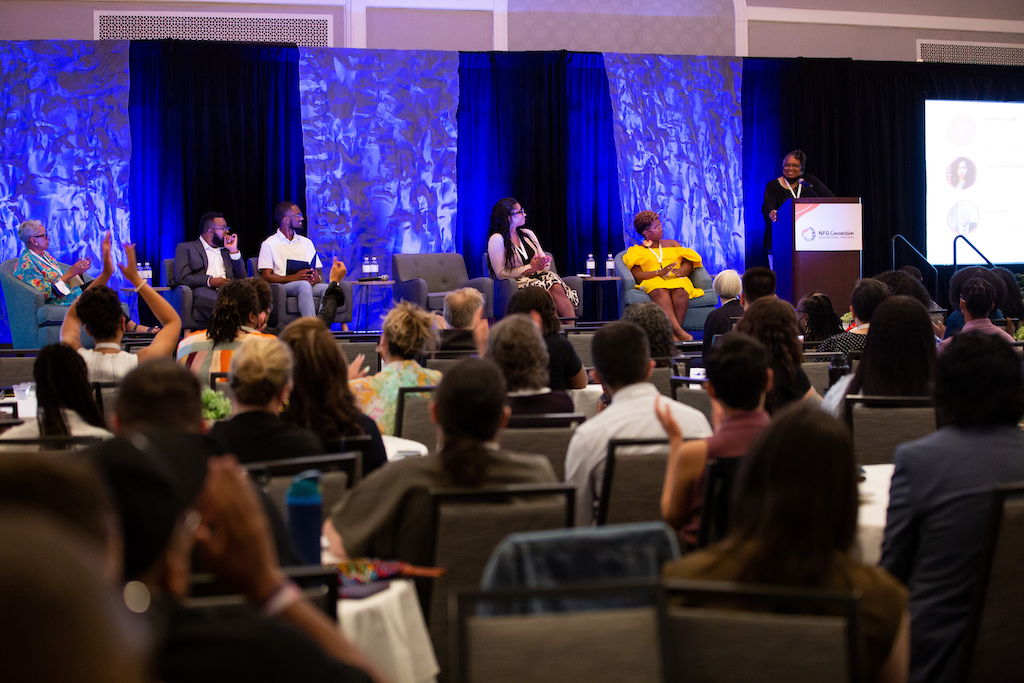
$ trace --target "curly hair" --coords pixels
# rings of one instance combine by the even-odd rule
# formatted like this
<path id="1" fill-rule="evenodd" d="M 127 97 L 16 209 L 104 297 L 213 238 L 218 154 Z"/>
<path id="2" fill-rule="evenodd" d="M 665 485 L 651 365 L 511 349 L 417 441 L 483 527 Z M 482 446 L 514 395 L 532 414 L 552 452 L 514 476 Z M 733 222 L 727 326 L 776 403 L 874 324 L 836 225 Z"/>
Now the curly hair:
<path id="1" fill-rule="evenodd" d="M 258 318 L 261 309 L 255 287 L 247 280 L 233 280 L 219 289 L 214 309 L 210 317 L 207 336 L 216 344 L 234 341 L 241 326 L 250 324 L 252 318 Z"/>
<path id="2" fill-rule="evenodd" d="M 273 398 L 281 393 L 291 380 L 293 364 L 292 354 L 288 346 L 277 339 L 266 337 L 259 337 L 254 335 L 233 352 L 230 363 L 229 382 L 235 397 L 240 404 L 251 406 L 266 406 Z"/>
<path id="3" fill-rule="evenodd" d="M 542 335 L 546 337 L 561 331 L 561 327 L 553 297 L 542 287 L 523 287 L 515 292 L 506 306 L 505 315 L 520 313 L 528 314 L 535 311 L 541 316 L 542 326 Z"/>
<path id="4" fill-rule="evenodd" d="M 108 428 L 103 416 L 96 403 L 88 377 L 85 360 L 72 348 L 62 342 L 45 346 L 40 350 L 33 365 L 33 377 L 37 388 L 38 408 L 37 415 L 40 434 L 44 436 L 71 434 L 61 409 L 72 410 L 90 425 L 104 429 Z"/>
<path id="5" fill-rule="evenodd" d="M 502 371 L 509 391 L 541 389 L 549 385 L 549 356 L 547 347 L 539 331 L 530 317 L 524 314 L 514 314 L 504 318 L 491 329 L 488 336 L 485 358 L 495 363 Z"/>
<path id="6" fill-rule="evenodd" d="M 860 391 L 866 395 L 897 396 L 923 396 L 928 394 L 935 369 L 936 351 L 934 332 L 928 312 L 918 300 L 910 296 L 896 295 L 888 298 L 879 305 L 874 314 L 861 361 L 847 392 L 852 395 Z"/>
<path id="7" fill-rule="evenodd" d="M 829 297 L 820 291 L 815 291 L 807 294 L 798 303 L 797 312 L 806 316 L 806 321 L 800 325 L 804 340 L 812 342 L 823 340 L 843 332 L 843 328 L 839 317 L 836 313 Z"/>
<path id="8" fill-rule="evenodd" d="M 967 280 L 961 289 L 961 299 L 967 312 L 975 319 L 988 317 L 996 303 L 994 288 L 982 278 L 978 277 Z"/>
<path id="9" fill-rule="evenodd" d="M 657 212 L 650 210 L 646 210 L 638 213 L 636 215 L 633 222 L 634 228 L 638 234 L 642 236 L 644 231 L 656 220 L 659 218 Z"/>
<path id="10" fill-rule="evenodd" d="M 663 362 L 658 365 L 668 365 L 664 361 L 675 355 L 674 334 L 670 323 L 666 314 L 662 308 L 653 302 L 633 303 L 626 307 L 622 320 L 633 323 L 644 329 L 648 339 L 651 358 Z"/>
<path id="11" fill-rule="evenodd" d="M 76 303 L 77 315 L 90 335 L 98 341 L 110 340 L 116 337 L 124 315 L 118 295 L 110 288 L 104 285 L 95 284 L 89 287 L 81 294 Z"/>
<path id="12" fill-rule="evenodd" d="M 958 308 L 962 288 L 968 280 L 978 277 L 983 279 L 995 288 L 995 302 L 1002 302 L 1006 296 L 1005 285 L 1002 279 L 990 269 L 982 267 L 974 266 L 961 269 L 955 272 L 949 280 L 949 295 L 950 311 Z"/>
<path id="13" fill-rule="evenodd" d="M 439 337 L 433 327 L 433 316 L 416 305 L 407 301 L 402 301 L 389 312 L 383 323 L 383 336 L 390 356 L 410 360 L 437 347 Z"/>
<path id="14" fill-rule="evenodd" d="M 909 272 L 901 270 L 890 270 L 874 275 L 875 279 L 887 285 L 894 295 L 903 295 L 912 297 L 922 303 L 927 310 L 932 306 L 931 296 L 920 280 L 915 279 Z"/>
<path id="15" fill-rule="evenodd" d="M 443 434 L 443 447 L 440 453 L 442 466 L 451 476 L 456 486 L 463 487 L 479 486 L 485 480 L 487 473 L 487 453 L 485 443 L 494 440 L 502 423 L 506 401 L 506 385 L 501 371 L 489 360 L 470 358 L 461 361 L 446 371 L 433 395 L 437 418 Z"/>
<path id="16" fill-rule="evenodd" d="M 997 303 L 998 308 L 1003 312 L 1004 316 L 1016 319 L 1020 319 L 1024 318 L 1024 299 L 1022 299 L 1020 284 L 1013 273 L 1004 267 L 995 267 L 991 272 L 999 278 L 1004 284 L 1006 291 L 1004 298 Z"/>
<path id="17" fill-rule="evenodd" d="M 802 346 L 798 337 L 798 328 L 796 316 L 792 305 L 782 299 L 763 297 L 751 303 L 737 325 L 735 330 L 749 335 L 760 341 L 768 349 L 770 366 L 774 373 L 774 384 L 767 397 L 766 407 L 770 413 L 781 407 L 778 392 L 779 387 L 794 385 L 802 360 Z"/>
<path id="18" fill-rule="evenodd" d="M 245 280 L 253 286 L 256 292 L 260 312 L 270 311 L 272 307 L 272 290 L 269 283 L 261 277 L 255 277 Z"/>
<path id="19" fill-rule="evenodd" d="M 289 324 L 281 333 L 280 340 L 291 348 L 294 362 L 293 369 L 294 385 L 288 405 L 282 415 L 284 419 L 309 429 L 325 441 L 365 433 L 358 419 L 361 415 L 348 384 L 348 365 L 345 357 L 321 319 L 314 317 L 303 317 Z"/>

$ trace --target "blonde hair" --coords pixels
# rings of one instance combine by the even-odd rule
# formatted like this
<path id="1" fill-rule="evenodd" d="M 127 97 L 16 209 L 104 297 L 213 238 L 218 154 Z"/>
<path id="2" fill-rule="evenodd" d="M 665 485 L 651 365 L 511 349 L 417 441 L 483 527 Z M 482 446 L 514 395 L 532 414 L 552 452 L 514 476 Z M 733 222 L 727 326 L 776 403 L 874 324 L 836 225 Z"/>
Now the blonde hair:
<path id="1" fill-rule="evenodd" d="M 432 350 L 438 343 L 438 336 L 433 327 L 433 316 L 411 302 L 404 301 L 397 304 L 386 316 L 383 326 L 383 335 L 388 347 L 388 353 L 392 356 L 409 360 L 426 351 Z"/>
<path id="2" fill-rule="evenodd" d="M 230 364 L 229 382 L 239 404 L 265 406 L 290 382 L 292 376 L 293 360 L 291 351 L 287 345 L 275 338 L 257 336 L 253 335 L 247 339 L 233 352 Z"/>

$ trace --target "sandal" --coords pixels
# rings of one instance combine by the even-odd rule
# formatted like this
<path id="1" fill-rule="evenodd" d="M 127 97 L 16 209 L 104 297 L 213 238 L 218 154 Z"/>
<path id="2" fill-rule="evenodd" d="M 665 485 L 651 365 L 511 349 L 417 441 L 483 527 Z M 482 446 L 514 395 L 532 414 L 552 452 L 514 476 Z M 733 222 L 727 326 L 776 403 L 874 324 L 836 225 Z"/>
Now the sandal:
<path id="1" fill-rule="evenodd" d="M 134 321 L 129 319 L 130 325 L 126 326 L 126 331 L 133 334 L 155 334 L 160 331 L 161 327 L 159 326 L 146 327 L 139 324 Z"/>

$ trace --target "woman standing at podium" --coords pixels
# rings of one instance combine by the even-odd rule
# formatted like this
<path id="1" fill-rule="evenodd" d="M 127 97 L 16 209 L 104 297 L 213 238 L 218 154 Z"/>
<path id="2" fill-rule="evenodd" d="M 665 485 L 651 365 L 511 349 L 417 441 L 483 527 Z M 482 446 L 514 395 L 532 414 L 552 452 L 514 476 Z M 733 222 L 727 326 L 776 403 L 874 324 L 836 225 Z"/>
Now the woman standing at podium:
<path id="1" fill-rule="evenodd" d="M 772 249 L 772 224 L 777 221 L 777 211 L 788 198 L 797 199 L 803 197 L 834 197 L 832 191 L 814 175 L 805 173 L 806 155 L 802 150 L 793 150 L 784 157 L 782 175 L 768 183 L 765 190 L 762 211 L 765 221 L 764 249 L 771 260 Z M 768 267 L 773 267 L 770 259 Z"/>

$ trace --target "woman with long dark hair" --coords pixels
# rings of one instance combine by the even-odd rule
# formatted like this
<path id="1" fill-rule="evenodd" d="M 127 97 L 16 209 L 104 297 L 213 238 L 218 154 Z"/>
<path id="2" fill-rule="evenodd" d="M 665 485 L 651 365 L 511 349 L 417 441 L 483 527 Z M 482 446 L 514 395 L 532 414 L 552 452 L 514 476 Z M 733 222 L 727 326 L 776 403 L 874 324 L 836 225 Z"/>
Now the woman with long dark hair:
<path id="1" fill-rule="evenodd" d="M 797 319 L 791 304 L 775 297 L 763 297 L 756 300 L 749 306 L 736 327 L 737 331 L 747 334 L 762 342 L 768 350 L 770 366 L 774 372 L 773 385 L 766 397 L 766 408 L 770 414 L 791 403 L 819 397 L 801 367 L 803 353 L 798 334 Z"/>
<path id="2" fill-rule="evenodd" d="M 490 270 L 496 279 L 514 279 L 519 287 L 539 287 L 548 292 L 554 301 L 559 316 L 566 318 L 575 318 L 575 308 L 579 303 L 578 294 L 548 268 L 552 259 L 546 255 L 535 233 L 525 227 L 526 213 L 518 201 L 509 196 L 498 201 L 491 210 L 488 245 L 488 258 Z"/>
<path id="3" fill-rule="evenodd" d="M 909 664 L 909 619 L 907 590 L 885 570 L 858 562 L 850 556 L 856 536 L 858 509 L 857 474 L 851 434 L 843 424 L 811 406 L 794 406 L 779 415 L 742 461 L 733 493 L 729 535 L 722 542 L 666 565 L 662 574 L 671 578 L 702 579 L 806 588 L 825 588 L 860 592 L 859 607 L 868 681 L 905 681 Z M 675 449 L 682 446 L 682 435 L 668 414 L 662 419 Z"/>
<path id="4" fill-rule="evenodd" d="M 818 342 L 843 332 L 843 328 L 839 317 L 835 311 L 830 298 L 821 291 L 813 291 L 801 298 L 797 306 L 799 330 L 805 342 Z"/>
<path id="5" fill-rule="evenodd" d="M 522 455 L 501 451 L 496 445 L 499 433 L 508 420 L 509 410 L 506 404 L 506 385 L 499 369 L 489 361 L 471 358 L 461 361 L 448 370 L 434 393 L 430 410 L 437 427 L 440 450 L 423 457 L 405 458 L 380 469 L 356 485 L 332 512 L 324 527 L 331 553 L 343 557 L 388 557 L 418 564 L 430 563 L 431 541 L 426 529 L 429 517 L 429 498 L 411 494 L 437 488 L 536 483 L 553 483 L 556 479 L 549 461 L 542 456 Z"/>
<path id="6" fill-rule="evenodd" d="M 876 396 L 928 396 L 934 374 L 936 357 L 936 340 L 930 317 L 923 304 L 911 296 L 889 296 L 875 310 L 862 357 L 856 372 L 845 376 L 829 389 L 821 407 L 837 417 L 842 415 L 846 396 L 853 394 Z"/>
<path id="7" fill-rule="evenodd" d="M 303 317 L 289 324 L 281 333 L 280 340 L 290 347 L 294 358 L 293 374 L 294 384 L 288 401 L 282 412 L 283 419 L 314 432 L 329 449 L 346 437 L 368 434 L 371 438 L 371 447 L 363 453 L 362 466 L 363 477 L 387 463 L 386 453 L 377 424 L 359 410 L 348 384 L 349 368 L 345 357 L 321 318 Z"/>
<path id="8" fill-rule="evenodd" d="M 67 344 L 58 343 L 46 346 L 40 349 L 33 366 L 33 377 L 35 381 L 38 407 L 35 420 L 27 419 L 24 424 L 13 427 L 0 435 L 0 439 L 31 438 L 42 436 L 90 436 L 113 437 L 95 400 L 93 390 L 88 380 L 85 360 Z"/>
<path id="9" fill-rule="evenodd" d="M 548 350 L 549 387 L 555 391 L 585 388 L 588 383 L 586 371 L 574 348 L 561 332 L 561 326 L 553 300 L 542 289 L 535 287 L 523 287 L 512 296 L 506 308 L 505 316 L 520 313 L 538 317 L 542 335 Z"/>

